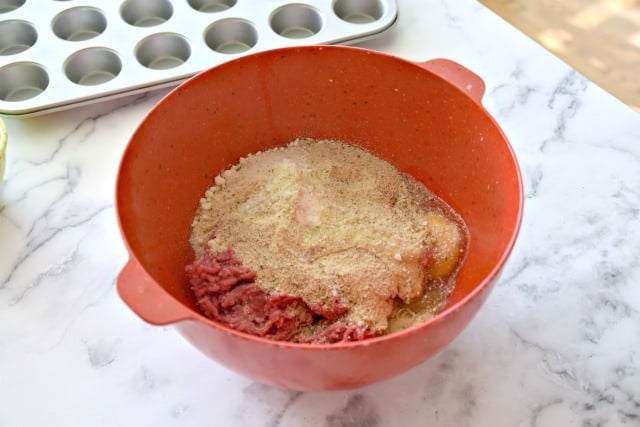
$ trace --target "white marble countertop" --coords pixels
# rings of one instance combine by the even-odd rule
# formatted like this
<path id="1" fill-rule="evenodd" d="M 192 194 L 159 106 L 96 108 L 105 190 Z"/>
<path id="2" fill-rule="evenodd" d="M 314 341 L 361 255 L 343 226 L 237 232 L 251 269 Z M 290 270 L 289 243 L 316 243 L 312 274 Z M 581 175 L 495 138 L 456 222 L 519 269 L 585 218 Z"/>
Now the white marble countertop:
<path id="1" fill-rule="evenodd" d="M 172 329 L 147 326 L 122 303 L 114 289 L 114 279 L 127 258 L 118 231 L 113 204 L 114 182 L 119 158 L 135 126 L 165 92 L 121 99 L 30 119 L 6 119 L 9 135 L 7 175 L 0 189 L 0 426 L 326 426 L 640 426 L 640 117 L 473 0 L 400 0 L 398 24 L 382 37 L 361 44 L 415 61 L 447 56 L 482 75 L 488 87 L 483 101 L 510 139 L 523 169 L 526 197 L 522 232 L 506 270 L 483 309 L 470 325 L 446 350 L 404 375 L 358 390 L 318 393 L 289 392 L 257 384 L 206 359 Z"/>

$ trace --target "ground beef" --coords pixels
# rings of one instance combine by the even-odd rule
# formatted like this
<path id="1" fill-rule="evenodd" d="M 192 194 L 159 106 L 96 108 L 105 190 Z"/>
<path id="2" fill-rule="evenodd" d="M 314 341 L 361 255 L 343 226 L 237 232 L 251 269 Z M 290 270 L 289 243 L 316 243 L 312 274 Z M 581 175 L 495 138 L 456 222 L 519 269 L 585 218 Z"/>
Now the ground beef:
<path id="1" fill-rule="evenodd" d="M 232 248 L 215 253 L 205 250 L 196 260 L 185 268 L 193 292 L 200 308 L 206 316 L 239 331 L 276 340 L 310 343 L 334 343 L 360 340 L 373 336 L 365 325 L 347 324 L 334 321 L 347 312 L 348 308 L 337 299 L 330 304 L 310 307 L 300 298 L 287 295 L 271 295 L 255 285 L 256 272 L 243 265 L 241 260 L 236 257 Z"/>
<path id="2" fill-rule="evenodd" d="M 316 332 L 311 335 L 302 335 L 297 338 L 297 342 L 305 343 L 326 344 L 330 344 L 344 342 L 358 341 L 373 337 L 380 334 L 373 334 L 365 324 L 347 324 L 341 321 L 338 321 L 334 323 L 328 323 L 322 327 L 318 327 Z"/>

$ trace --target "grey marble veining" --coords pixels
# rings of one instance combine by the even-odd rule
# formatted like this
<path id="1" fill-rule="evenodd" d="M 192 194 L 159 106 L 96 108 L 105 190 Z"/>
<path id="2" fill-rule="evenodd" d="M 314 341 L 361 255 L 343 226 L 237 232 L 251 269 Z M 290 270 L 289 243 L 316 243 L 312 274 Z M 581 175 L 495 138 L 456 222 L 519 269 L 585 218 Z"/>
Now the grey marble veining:
<path id="1" fill-rule="evenodd" d="M 205 358 L 169 327 L 152 327 L 139 320 L 117 297 L 113 283 L 126 258 L 116 222 L 113 203 L 114 183 L 120 155 L 137 124 L 166 91 L 132 97 L 25 120 L 8 120 L 9 144 L 6 180 L 0 188 L 0 426 L 81 425 L 112 426 L 369 426 L 515 426 L 519 427 L 592 426 L 640 426 L 640 135 L 640 117 L 474 1 L 401 0 L 397 25 L 384 36 L 361 45 L 417 61 L 446 56 L 479 73 L 487 87 L 483 102 L 509 137 L 522 168 L 526 197 L 522 231 L 514 251 L 496 288 L 472 324 L 444 351 L 404 375 L 357 390 L 319 393 L 290 392 L 251 382 Z"/>

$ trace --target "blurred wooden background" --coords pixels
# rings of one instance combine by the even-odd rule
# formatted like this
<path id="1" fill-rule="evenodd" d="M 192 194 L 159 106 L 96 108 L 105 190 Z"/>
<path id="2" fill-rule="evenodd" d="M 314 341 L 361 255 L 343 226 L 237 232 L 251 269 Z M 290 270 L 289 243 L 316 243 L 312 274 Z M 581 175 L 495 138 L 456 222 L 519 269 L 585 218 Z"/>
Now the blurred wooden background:
<path id="1" fill-rule="evenodd" d="M 478 0 L 569 64 L 591 80 L 633 108 L 640 112 L 640 0 Z"/>

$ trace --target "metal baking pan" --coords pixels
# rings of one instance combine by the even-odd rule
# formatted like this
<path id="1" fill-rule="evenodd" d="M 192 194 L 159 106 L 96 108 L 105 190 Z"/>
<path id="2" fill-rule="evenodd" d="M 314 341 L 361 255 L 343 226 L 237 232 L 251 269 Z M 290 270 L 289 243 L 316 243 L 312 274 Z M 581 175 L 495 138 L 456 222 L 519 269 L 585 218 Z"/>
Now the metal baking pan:
<path id="1" fill-rule="evenodd" d="M 295 2 L 272 0 L 130 0 L 120 2 L 69 0 L 0 0 L 0 114 L 7 116 L 30 116 L 124 95 L 175 85 L 201 71 L 242 55 L 279 47 L 316 44 L 346 44 L 376 36 L 392 26 L 398 16 L 396 0 L 304 0 Z"/>

